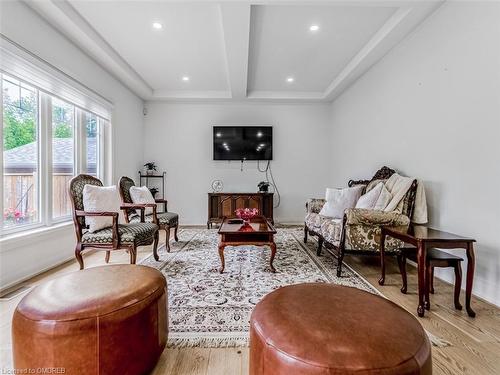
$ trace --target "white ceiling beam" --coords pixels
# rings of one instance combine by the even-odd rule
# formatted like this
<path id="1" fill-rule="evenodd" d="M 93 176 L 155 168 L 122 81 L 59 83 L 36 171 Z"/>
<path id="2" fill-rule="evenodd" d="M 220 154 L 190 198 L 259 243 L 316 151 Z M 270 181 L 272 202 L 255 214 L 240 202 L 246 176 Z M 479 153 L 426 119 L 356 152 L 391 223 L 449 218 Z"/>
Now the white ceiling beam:
<path id="1" fill-rule="evenodd" d="M 383 57 L 400 42 L 435 10 L 445 2 L 443 1 L 429 1 L 401 7 L 395 12 L 373 36 L 363 48 L 358 52 L 338 75 L 334 79 L 325 91 L 324 96 L 328 101 L 333 101 L 337 97 L 348 87 L 352 84 L 372 66 Z"/>
<path id="2" fill-rule="evenodd" d="M 39 14 L 71 40 L 81 49 L 126 86 L 133 92 L 144 100 L 152 98 L 153 90 L 135 70 L 106 42 L 84 18 L 65 0 L 46 0 L 44 1 L 25 1 L 26 4 Z"/>
<path id="3" fill-rule="evenodd" d="M 235 99 L 241 99 L 247 97 L 248 69 L 248 63 L 250 28 L 250 18 L 251 8 L 250 4 L 234 4 L 224 3 L 220 5 L 221 19 L 223 34 L 227 68 L 227 73 L 232 97 Z"/>
<path id="4" fill-rule="evenodd" d="M 195 100 L 202 99 L 231 99 L 232 97 L 231 92 L 227 91 L 211 90 L 198 91 L 184 90 L 174 90 L 158 89 L 153 91 L 153 98 L 158 101 L 178 99 L 191 99 Z"/>
<path id="5" fill-rule="evenodd" d="M 290 100 L 323 101 L 324 97 L 323 92 L 301 91 L 258 91 L 254 90 L 249 92 L 247 98 L 250 100 L 262 100 L 266 99 L 279 100 Z"/>

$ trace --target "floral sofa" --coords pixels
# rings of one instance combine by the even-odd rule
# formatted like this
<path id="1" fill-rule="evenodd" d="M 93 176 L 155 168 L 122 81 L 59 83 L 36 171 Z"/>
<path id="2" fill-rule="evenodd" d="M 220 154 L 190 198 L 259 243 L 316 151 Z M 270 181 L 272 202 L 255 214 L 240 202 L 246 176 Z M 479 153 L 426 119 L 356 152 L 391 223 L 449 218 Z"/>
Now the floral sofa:
<path id="1" fill-rule="evenodd" d="M 343 219 L 335 219 L 318 214 L 326 201 L 322 199 L 310 199 L 306 204 L 306 212 L 304 231 L 304 242 L 308 241 L 308 235 L 318 236 L 317 254 L 320 255 L 323 247 L 338 258 L 337 277 L 341 276 L 343 258 L 345 253 L 380 255 L 380 234 L 382 226 L 393 226 L 408 227 L 414 206 L 417 182 L 415 179 L 402 201 L 400 211 L 387 212 L 376 210 L 354 208 L 346 210 Z M 371 182 L 388 179 L 395 171 L 387 167 L 383 167 L 369 180 L 350 180 L 347 186 L 352 187 L 356 185 L 367 185 Z M 395 238 L 387 237 L 385 245 L 385 254 L 397 254 L 403 243 Z M 381 259 L 382 276 L 378 283 L 383 284 L 385 277 L 385 269 L 384 258 Z"/>

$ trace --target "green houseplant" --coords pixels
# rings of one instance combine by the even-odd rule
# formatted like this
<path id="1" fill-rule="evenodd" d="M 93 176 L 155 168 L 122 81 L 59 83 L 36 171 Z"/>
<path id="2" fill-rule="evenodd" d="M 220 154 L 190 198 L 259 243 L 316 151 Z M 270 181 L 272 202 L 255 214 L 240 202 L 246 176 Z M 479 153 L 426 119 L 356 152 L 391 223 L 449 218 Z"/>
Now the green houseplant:
<path id="1" fill-rule="evenodd" d="M 157 167 L 155 163 L 156 162 L 148 162 L 144 164 L 144 166 L 146 170 L 146 174 L 149 175 L 153 175 L 156 170 L 157 172 Z"/>

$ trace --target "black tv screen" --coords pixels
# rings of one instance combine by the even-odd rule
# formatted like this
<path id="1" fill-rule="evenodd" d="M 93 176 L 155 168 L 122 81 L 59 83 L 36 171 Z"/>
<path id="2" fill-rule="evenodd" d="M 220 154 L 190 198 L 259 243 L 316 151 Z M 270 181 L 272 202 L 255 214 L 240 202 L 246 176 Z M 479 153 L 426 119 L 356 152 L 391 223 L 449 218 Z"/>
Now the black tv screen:
<path id="1" fill-rule="evenodd" d="M 214 160 L 272 160 L 272 126 L 213 126 L 213 156 Z"/>

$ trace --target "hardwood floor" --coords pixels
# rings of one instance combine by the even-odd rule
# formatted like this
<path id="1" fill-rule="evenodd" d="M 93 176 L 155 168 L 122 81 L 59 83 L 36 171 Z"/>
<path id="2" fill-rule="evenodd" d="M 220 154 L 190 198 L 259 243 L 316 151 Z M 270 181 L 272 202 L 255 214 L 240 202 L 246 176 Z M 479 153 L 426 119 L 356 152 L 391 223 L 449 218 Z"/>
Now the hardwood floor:
<path id="1" fill-rule="evenodd" d="M 436 279 L 435 284 L 436 294 L 431 296 L 431 311 L 423 318 L 418 318 L 422 325 L 431 333 L 449 342 L 452 346 L 441 348 L 432 347 L 434 374 L 500 374 L 500 308 L 474 297 L 472 304 L 477 314 L 477 318 L 469 318 L 465 311 L 456 311 L 453 307 L 453 289 L 451 285 Z M 162 374 L 191 375 L 235 375 L 248 373 L 248 348 L 225 348 L 221 349 L 187 348 L 185 349 L 166 349 L 152 374 L 158 375 Z M 345 261 L 387 297 L 416 316 L 417 303 L 416 286 L 416 273 L 414 267 L 408 267 L 408 295 L 400 294 L 401 280 L 396 263 L 393 259 L 389 259 L 385 286 L 380 287 L 377 282 L 379 275 L 378 259 L 374 257 L 360 257 L 346 256 Z M 12 314 L 17 304 L 26 292 L 7 300 L 0 300 L 0 372 L 11 367 L 11 342 L 10 331 Z M 25 284 L 31 286 L 69 272 L 78 271 L 77 262 L 73 260 L 28 280 Z M 104 252 L 95 252 L 84 256 L 86 267 L 90 267 L 104 264 Z M 130 259 L 124 251 L 112 252 L 111 263 L 126 263 Z M 138 261 L 152 254 L 148 246 L 139 249 Z M 462 292 L 461 299 L 463 305 L 465 296 Z M 164 240 L 164 235 L 160 240 L 161 244 Z"/>

